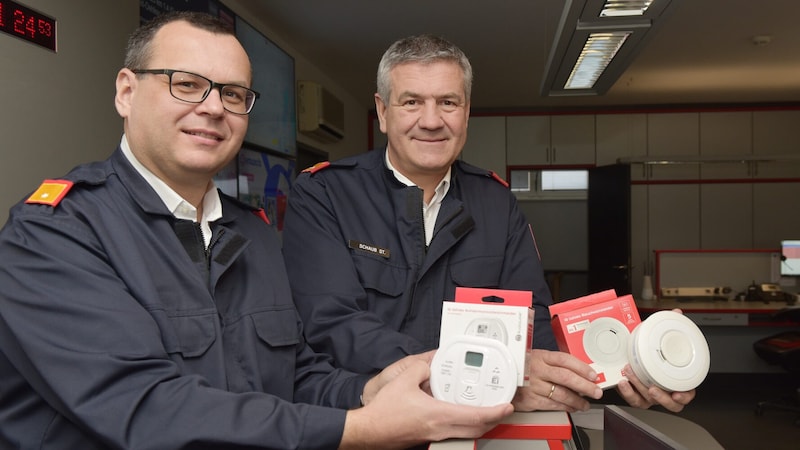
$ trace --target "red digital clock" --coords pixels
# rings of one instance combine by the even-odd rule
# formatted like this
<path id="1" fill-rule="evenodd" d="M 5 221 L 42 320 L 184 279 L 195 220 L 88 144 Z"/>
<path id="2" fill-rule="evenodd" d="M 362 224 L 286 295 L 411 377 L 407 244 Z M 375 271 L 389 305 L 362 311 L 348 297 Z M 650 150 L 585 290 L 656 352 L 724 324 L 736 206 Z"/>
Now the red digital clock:
<path id="1" fill-rule="evenodd" d="M 34 10 L 13 1 L 5 0 L 0 0 L 0 31 L 8 34 L 28 41 L 56 52 L 56 20 Z"/>

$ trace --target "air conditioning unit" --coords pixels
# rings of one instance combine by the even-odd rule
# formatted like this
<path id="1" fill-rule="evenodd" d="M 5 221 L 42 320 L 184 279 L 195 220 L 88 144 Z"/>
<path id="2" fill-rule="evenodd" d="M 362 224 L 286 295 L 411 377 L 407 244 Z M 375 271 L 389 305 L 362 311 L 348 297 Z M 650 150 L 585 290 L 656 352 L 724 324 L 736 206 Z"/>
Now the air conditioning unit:
<path id="1" fill-rule="evenodd" d="M 298 81 L 297 85 L 298 105 L 298 130 L 302 133 L 323 142 L 335 142 L 341 140 L 344 136 L 344 104 L 318 83 L 310 81 Z"/>

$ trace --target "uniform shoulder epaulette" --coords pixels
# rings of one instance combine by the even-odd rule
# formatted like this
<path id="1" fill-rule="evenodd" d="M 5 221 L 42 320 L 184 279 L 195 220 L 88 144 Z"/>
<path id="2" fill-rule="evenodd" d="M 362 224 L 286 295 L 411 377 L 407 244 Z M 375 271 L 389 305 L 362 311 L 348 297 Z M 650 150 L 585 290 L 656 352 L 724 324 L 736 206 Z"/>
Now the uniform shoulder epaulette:
<path id="1" fill-rule="evenodd" d="M 244 209 L 249 211 L 258 217 L 262 220 L 269 225 L 272 225 L 264 209 L 259 207 L 254 206 L 241 200 L 236 197 L 227 194 L 218 189 L 219 194 L 221 199 L 231 202 Z"/>
<path id="2" fill-rule="evenodd" d="M 492 171 L 491 172 L 491 177 L 495 180 L 497 181 L 504 186 L 504 187 L 509 188 L 509 183 L 498 175 L 498 174 Z"/>
<path id="3" fill-rule="evenodd" d="M 264 209 L 263 208 L 259 208 L 253 211 L 255 215 L 262 219 L 267 225 L 271 225 L 271 223 Z"/>
<path id="4" fill-rule="evenodd" d="M 39 188 L 24 202 L 27 204 L 41 204 L 56 207 L 70 190 L 74 183 L 68 180 L 56 180 L 48 179 L 43 181 Z"/>
<path id="5" fill-rule="evenodd" d="M 316 172 L 328 167 L 331 165 L 330 161 L 324 161 L 315 164 L 312 166 L 302 170 L 302 173 L 308 173 L 312 174 L 316 173 Z"/>

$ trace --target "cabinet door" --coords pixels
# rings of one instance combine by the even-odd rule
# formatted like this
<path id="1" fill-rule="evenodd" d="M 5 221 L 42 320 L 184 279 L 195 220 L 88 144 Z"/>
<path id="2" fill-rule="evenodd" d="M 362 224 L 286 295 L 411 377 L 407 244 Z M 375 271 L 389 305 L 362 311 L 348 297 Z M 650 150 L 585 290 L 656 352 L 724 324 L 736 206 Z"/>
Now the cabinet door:
<path id="1" fill-rule="evenodd" d="M 800 146 L 800 110 L 793 110 L 789 111 L 753 111 L 753 152 L 755 156 L 798 155 L 798 146 Z M 782 161 L 771 163 L 757 163 L 754 174 L 756 178 L 780 178 L 791 177 L 796 178 L 800 172 L 800 161 L 790 162 Z"/>
<path id="2" fill-rule="evenodd" d="M 699 113 L 659 113 L 655 114 L 648 114 L 648 157 L 664 157 L 665 160 L 676 159 L 683 157 L 697 157 L 699 153 Z M 653 164 L 648 166 L 650 172 L 648 177 L 654 180 L 673 179 L 699 179 L 699 169 L 698 164 Z"/>
<path id="3" fill-rule="evenodd" d="M 718 179 L 747 178 L 751 176 L 750 164 L 746 162 L 712 162 L 717 158 L 722 159 L 748 156 L 752 155 L 752 111 L 737 111 L 735 112 L 706 112 L 700 113 L 700 129 L 699 133 L 700 141 L 700 154 L 705 160 L 700 167 L 702 179 Z"/>
<path id="4" fill-rule="evenodd" d="M 754 196 L 753 211 L 754 248 L 779 248 L 781 239 L 800 239 L 800 231 L 797 224 L 800 223 L 800 183 L 755 183 L 753 187 Z"/>
<path id="5" fill-rule="evenodd" d="M 646 116 L 642 114 L 601 114 L 596 116 L 596 166 L 603 166 L 617 163 L 619 158 L 627 158 L 647 155 L 647 123 Z M 646 177 L 645 165 L 636 164 L 631 166 L 631 180 L 640 180 Z"/>
<path id="6" fill-rule="evenodd" d="M 463 160 L 473 165 L 493 171 L 503 178 L 507 177 L 506 170 L 505 149 L 506 145 L 505 138 L 505 117 L 500 116 L 470 117 L 468 125 L 468 137 L 461 154 Z"/>
<path id="7" fill-rule="evenodd" d="M 550 116 L 508 116 L 506 120 L 506 131 L 507 145 L 506 152 L 508 165 L 551 165 L 550 150 Z"/>
<path id="8" fill-rule="evenodd" d="M 596 129 L 596 166 L 615 164 L 619 158 L 642 156 L 647 154 L 647 123 L 646 116 L 642 114 L 600 114 L 595 117 Z"/>
<path id="9" fill-rule="evenodd" d="M 648 214 L 649 244 L 650 250 L 675 249 L 695 249 L 700 248 L 700 195 L 699 184 L 665 184 L 648 186 Z"/>
<path id="10" fill-rule="evenodd" d="M 595 165 L 595 115 L 559 115 L 550 117 L 551 140 L 551 164 L 560 165 Z"/>
<path id="11" fill-rule="evenodd" d="M 701 249 L 726 249 L 753 248 L 753 185 L 749 183 L 729 183 L 725 184 L 700 184 L 701 206 L 700 212 L 701 242 Z"/>

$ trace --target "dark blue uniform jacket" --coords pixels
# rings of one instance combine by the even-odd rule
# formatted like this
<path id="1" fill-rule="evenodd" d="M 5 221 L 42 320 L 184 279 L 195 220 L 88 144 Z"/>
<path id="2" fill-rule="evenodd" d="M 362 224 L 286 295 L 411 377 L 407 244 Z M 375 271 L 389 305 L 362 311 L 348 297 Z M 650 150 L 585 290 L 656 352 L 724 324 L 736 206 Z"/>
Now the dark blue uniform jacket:
<path id="1" fill-rule="evenodd" d="M 377 150 L 336 162 L 322 169 L 301 174 L 293 185 L 283 232 L 284 254 L 292 288 L 309 343 L 316 349 L 333 355 L 337 365 L 357 372 L 371 373 L 404 356 L 438 347 L 442 301 L 453 300 L 456 286 L 492 288 L 532 291 L 535 311 L 534 348 L 556 349 L 547 307 L 552 301 L 544 276 L 532 231 L 509 189 L 489 172 L 459 161 L 452 166 L 451 188 L 443 200 L 430 246 L 425 245 L 422 211 L 422 189 L 401 184 L 385 164 L 385 151 Z"/>
<path id="2" fill-rule="evenodd" d="M 239 448 L 337 448 L 347 411 L 291 402 L 342 407 L 356 406 L 366 379 L 331 367 L 329 358 L 313 353 L 303 339 L 301 325 L 292 302 L 276 232 L 250 209 L 223 195 L 223 217 L 211 225 L 213 231 L 208 278 L 195 266 L 173 231 L 173 218 L 157 195 L 118 150 L 107 161 L 79 167 L 64 178 L 76 183 L 57 206 L 16 204 L 0 237 L 0 448 L 29 449 L 77 449 L 122 448 L 126 449 Z"/>

